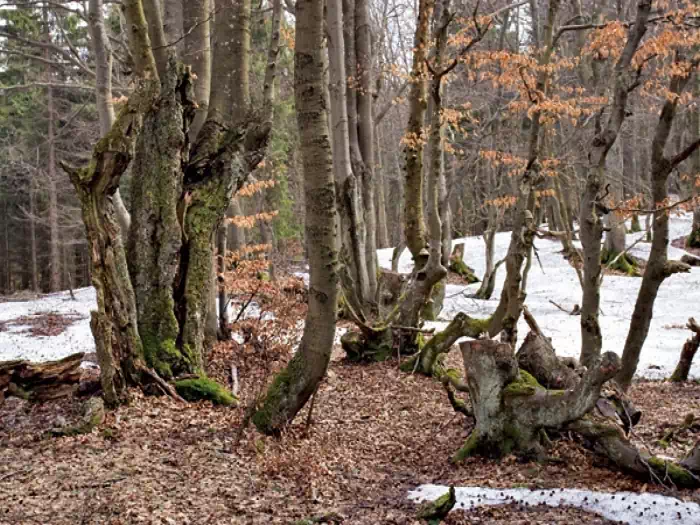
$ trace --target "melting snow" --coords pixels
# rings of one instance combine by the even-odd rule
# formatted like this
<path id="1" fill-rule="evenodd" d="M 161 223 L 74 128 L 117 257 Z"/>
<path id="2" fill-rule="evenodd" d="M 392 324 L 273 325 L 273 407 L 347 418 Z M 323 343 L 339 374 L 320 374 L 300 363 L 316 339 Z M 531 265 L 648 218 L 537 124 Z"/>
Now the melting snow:
<path id="1" fill-rule="evenodd" d="M 558 355 L 578 358 L 580 351 L 580 316 L 571 316 L 555 307 L 550 300 L 570 310 L 576 304 L 581 305 L 581 290 L 575 271 L 561 255 L 561 244 L 557 241 L 537 239 L 535 243 L 542 267 L 534 256 L 528 278 L 526 304 L 545 334 L 550 337 Z M 683 343 L 692 334 L 684 327 L 689 317 L 700 315 L 697 306 L 700 302 L 700 268 L 694 266 L 690 273 L 671 276 L 661 286 L 654 307 L 654 316 L 640 359 L 637 375 L 657 379 L 670 376 L 675 368 Z M 605 275 L 601 289 L 601 310 L 600 321 L 603 338 L 603 351 L 622 353 L 637 295 L 642 278 Z M 499 268 L 495 289 L 491 299 L 487 301 L 472 299 L 465 296 L 476 292 L 480 283 L 467 286 L 448 285 L 443 309 L 438 322 L 425 324 L 442 330 L 459 310 L 475 317 L 486 317 L 496 310 L 505 277 L 505 266 Z M 453 243 L 465 243 L 465 261 L 475 269 L 477 275 L 482 276 L 485 270 L 485 256 L 483 236 L 457 239 Z M 670 239 L 689 234 L 692 223 L 692 213 L 670 217 Z M 505 256 L 510 240 L 509 231 L 496 234 L 495 259 L 499 260 Z M 650 244 L 640 242 L 630 252 L 643 260 L 648 258 Z M 392 248 L 378 251 L 379 261 L 382 267 L 391 268 Z M 404 251 L 400 260 L 400 272 L 410 271 L 412 264 L 409 251 Z M 668 253 L 669 259 L 679 259 L 686 251 L 669 246 Z M 521 317 L 518 327 L 520 342 L 529 331 L 526 322 Z M 691 377 L 700 377 L 700 361 L 696 360 L 691 369 Z M 627 234 L 627 247 L 645 233 Z"/>
<path id="2" fill-rule="evenodd" d="M 456 501 L 455 509 L 468 509 L 484 505 L 501 505 L 513 502 L 530 505 L 544 505 L 555 507 L 562 505 L 575 507 L 601 515 L 610 520 L 637 525 L 700 525 L 700 505 L 656 494 L 621 492 L 610 493 L 571 489 L 532 490 L 524 488 L 508 489 L 498 489 L 474 487 L 455 487 Z M 437 485 L 423 485 L 408 493 L 408 498 L 416 502 L 433 501 L 447 492 L 450 487 Z"/>
<path id="3" fill-rule="evenodd" d="M 580 349 L 580 317 L 569 315 L 557 309 L 549 300 L 568 308 L 581 303 L 581 290 L 574 270 L 560 254 L 561 246 L 558 242 L 538 239 L 535 244 L 542 268 L 534 258 L 528 279 L 527 305 L 546 334 L 551 337 L 555 348 L 560 355 L 578 357 Z M 75 291 L 76 301 L 72 301 L 67 293 L 52 294 L 33 301 L 0 303 L 0 322 L 43 311 L 80 314 L 86 318 L 68 327 L 64 333 L 54 337 L 34 337 L 11 328 L 0 332 L 0 361 L 19 358 L 37 361 L 59 359 L 72 353 L 95 351 L 89 325 L 89 311 L 95 307 L 95 291 L 88 288 Z M 660 288 L 649 333 L 641 357 L 637 375 L 653 378 L 669 377 L 675 367 L 682 345 L 690 334 L 684 327 L 689 316 L 700 315 L 695 309 L 700 302 L 700 268 L 693 268 L 690 274 L 675 275 L 666 280 Z M 604 351 L 622 352 L 641 279 L 607 275 L 604 279 L 601 292 L 601 327 L 604 339 Z M 439 321 L 427 325 L 442 329 L 459 310 L 477 317 L 489 316 L 497 306 L 506 270 L 501 266 L 492 300 L 479 301 L 465 296 L 478 290 L 478 284 L 467 286 L 447 285 L 444 308 Z M 485 270 L 483 237 L 468 237 L 454 242 L 465 242 L 465 259 L 481 276 Z M 690 233 L 692 214 L 684 214 L 670 219 L 671 239 Z M 510 233 L 504 232 L 496 235 L 496 260 L 505 256 L 510 239 Z M 378 251 L 380 265 L 390 268 L 392 249 Z M 638 257 L 648 258 L 649 244 L 639 243 L 631 252 Z M 400 270 L 407 272 L 411 269 L 410 255 L 406 250 L 400 260 Z M 686 252 L 669 246 L 669 258 L 679 258 Z M 691 370 L 691 376 L 700 377 L 700 361 L 696 361 Z M 519 332 L 521 339 L 527 334 L 527 326 L 521 318 Z M 644 233 L 627 235 L 627 245 L 631 244 Z M 260 315 L 254 304 L 246 316 Z M 239 313 L 230 306 L 233 315 Z"/>

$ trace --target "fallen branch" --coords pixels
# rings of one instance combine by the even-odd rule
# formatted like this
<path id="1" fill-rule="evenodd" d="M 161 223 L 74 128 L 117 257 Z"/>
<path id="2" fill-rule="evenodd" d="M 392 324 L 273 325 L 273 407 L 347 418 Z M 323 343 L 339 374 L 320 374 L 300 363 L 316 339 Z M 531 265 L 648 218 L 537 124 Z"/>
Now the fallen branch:
<path id="1" fill-rule="evenodd" d="M 576 316 L 581 314 L 579 305 L 575 304 L 572 310 L 570 311 L 565 308 L 557 303 L 551 300 L 548 301 L 560 310 L 568 314 L 569 315 Z"/>

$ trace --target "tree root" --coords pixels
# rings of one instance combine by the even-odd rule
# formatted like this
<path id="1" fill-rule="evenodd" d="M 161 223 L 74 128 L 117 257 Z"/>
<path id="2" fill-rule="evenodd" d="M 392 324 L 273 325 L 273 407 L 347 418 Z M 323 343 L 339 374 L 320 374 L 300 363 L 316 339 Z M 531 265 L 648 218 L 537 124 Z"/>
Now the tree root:
<path id="1" fill-rule="evenodd" d="M 681 488 L 693 488 L 700 487 L 700 477 L 696 476 L 699 464 L 692 459 L 698 448 L 698 444 L 686 459 L 679 463 L 654 456 L 646 455 L 642 453 L 624 437 L 619 427 L 609 424 L 597 422 L 592 418 L 584 418 L 569 424 L 566 429 L 575 432 L 587 440 L 594 451 L 608 458 L 615 466 L 624 471 L 643 479 L 668 487 L 669 485 Z"/>

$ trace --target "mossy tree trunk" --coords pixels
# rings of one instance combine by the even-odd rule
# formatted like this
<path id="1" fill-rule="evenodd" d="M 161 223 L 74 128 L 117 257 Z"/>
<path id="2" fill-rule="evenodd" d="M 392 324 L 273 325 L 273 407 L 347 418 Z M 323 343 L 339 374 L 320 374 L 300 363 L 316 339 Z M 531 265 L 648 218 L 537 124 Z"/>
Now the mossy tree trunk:
<path id="1" fill-rule="evenodd" d="M 91 260 L 91 277 L 97 299 L 97 311 L 92 311 L 91 328 L 95 339 L 97 356 L 101 371 L 101 381 L 106 402 L 110 405 L 116 405 L 125 400 L 127 386 L 141 383 L 141 370 L 144 365 L 143 349 L 138 330 L 136 301 L 130 278 L 118 219 L 113 197 L 119 185 L 119 181 L 130 162 L 134 145 L 142 126 L 142 115 L 158 98 L 159 86 L 157 80 L 151 79 L 142 82 L 119 115 L 111 130 L 99 141 L 93 152 L 92 161 L 87 167 L 80 169 L 64 165 L 76 190 L 81 206 Z"/>
<path id="2" fill-rule="evenodd" d="M 162 379 L 185 373 L 202 373 L 204 330 L 211 279 L 214 232 L 221 221 L 234 187 L 239 187 L 262 158 L 271 126 L 271 110 L 264 111 L 262 116 L 251 113 L 234 126 L 230 126 L 222 109 L 227 100 L 221 93 L 230 93 L 230 85 L 219 84 L 212 94 L 213 106 L 193 148 L 189 145 L 189 125 L 196 111 L 191 70 L 176 61 L 172 52 L 159 75 L 141 0 L 124 0 L 123 7 L 126 18 L 137 86 L 109 133 L 95 147 L 91 164 L 81 169 L 66 167 L 79 195 L 92 258 L 91 274 L 99 302 L 92 322 L 107 402 L 114 405 L 123 399 L 127 385 L 155 381 L 163 391 L 177 395 Z M 122 173 L 131 163 L 133 170 L 133 218 L 128 242 L 130 255 L 128 263 L 115 213 L 114 197 Z M 228 50 L 219 46 L 219 73 Z M 151 20 L 151 30 L 158 32 L 157 16 Z"/>
<path id="3" fill-rule="evenodd" d="M 306 227 L 310 272 L 308 311 L 301 344 L 288 366 L 276 376 L 269 388 L 262 406 L 253 416 L 253 421 L 259 430 L 266 433 L 278 433 L 290 423 L 315 391 L 326 372 L 334 340 L 338 292 L 336 201 L 326 99 L 324 32 L 324 0 L 298 0 L 296 5 L 295 95 L 300 142 L 300 150 L 303 164 L 306 211 Z"/>
<path id="4" fill-rule="evenodd" d="M 430 23 L 435 0 L 420 0 L 418 7 L 418 18 L 414 40 L 414 51 L 409 98 L 409 120 L 404 139 L 405 169 L 405 189 L 404 232 L 407 245 L 417 265 L 421 253 L 426 247 L 426 231 L 423 213 L 423 148 L 426 141 L 423 128 L 427 104 L 426 62 L 428 57 L 430 30 Z"/>

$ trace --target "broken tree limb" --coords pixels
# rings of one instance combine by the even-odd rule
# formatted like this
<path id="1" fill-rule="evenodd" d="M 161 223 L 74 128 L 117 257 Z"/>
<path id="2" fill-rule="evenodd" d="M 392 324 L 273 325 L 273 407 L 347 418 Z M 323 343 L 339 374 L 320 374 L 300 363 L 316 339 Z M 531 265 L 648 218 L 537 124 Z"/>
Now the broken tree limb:
<path id="1" fill-rule="evenodd" d="M 579 381 L 579 377 L 577 373 L 558 358 L 550 341 L 541 333 L 533 329 L 526 337 L 516 355 L 519 367 L 534 376 L 540 384 L 546 388 L 557 389 L 573 388 Z"/>
<path id="2" fill-rule="evenodd" d="M 557 303 L 551 300 L 548 301 L 560 310 L 568 314 L 573 316 L 581 314 L 579 305 L 575 304 L 572 310 L 570 311 L 565 308 Z"/>
<path id="3" fill-rule="evenodd" d="M 7 394 L 16 396 L 32 401 L 46 401 L 70 395 L 77 390 L 83 372 L 80 366 L 85 353 L 76 353 L 57 361 L 51 361 L 40 363 L 34 363 L 24 360 L 19 360 L 0 362 L 0 398 Z"/>
<path id="4" fill-rule="evenodd" d="M 700 344 L 700 326 L 692 316 L 688 321 L 687 328 L 693 332 L 693 336 L 686 341 L 683 346 L 678 364 L 671 377 L 671 381 L 676 382 L 682 382 L 687 381 L 692 362 Z"/>
<path id="5" fill-rule="evenodd" d="M 459 338 L 464 337 L 469 337 L 476 338 L 487 331 L 489 323 L 489 319 L 479 319 L 473 318 L 460 311 L 444 330 L 434 335 L 428 342 L 424 344 L 417 356 L 401 365 L 404 371 L 416 371 L 422 374 L 430 376 L 436 373 L 435 367 L 442 355 L 447 353 Z"/>

